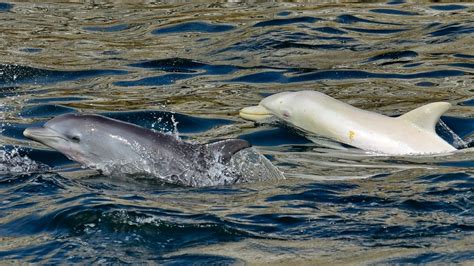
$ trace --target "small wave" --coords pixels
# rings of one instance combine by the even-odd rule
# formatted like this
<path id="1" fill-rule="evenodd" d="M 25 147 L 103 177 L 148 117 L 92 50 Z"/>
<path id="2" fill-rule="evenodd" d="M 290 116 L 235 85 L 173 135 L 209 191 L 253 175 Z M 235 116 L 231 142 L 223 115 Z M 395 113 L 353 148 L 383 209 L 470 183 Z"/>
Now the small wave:
<path id="1" fill-rule="evenodd" d="M 322 80 L 332 80 L 355 79 L 381 79 L 385 78 L 396 79 L 408 79 L 431 78 L 442 78 L 458 76 L 462 76 L 466 74 L 466 72 L 457 70 L 437 70 L 433 71 L 408 74 L 382 73 L 369 72 L 358 70 L 350 70 L 342 69 L 340 70 L 323 70 L 305 74 L 288 77 L 283 72 L 269 71 L 243 76 L 230 80 L 232 82 L 264 83 L 292 83 L 313 81 Z"/>
<path id="2" fill-rule="evenodd" d="M 314 23 L 322 20 L 322 19 L 314 17 L 310 17 L 306 16 L 304 17 L 288 18 L 280 19 L 276 19 L 259 22 L 254 25 L 254 27 L 261 27 L 276 26 L 280 26 L 292 24 L 301 23 Z"/>
<path id="3" fill-rule="evenodd" d="M 53 70 L 43 69 L 13 64 L 0 64 L 0 87 L 4 87 L 22 84 L 36 83 L 43 84 L 54 83 L 64 81 L 69 81 L 105 75 L 122 75 L 128 72 L 119 70 L 79 70 L 75 71 Z"/>
<path id="4" fill-rule="evenodd" d="M 120 25 L 104 26 L 92 26 L 84 27 L 83 29 L 88 31 L 103 32 L 115 32 L 124 31 L 129 29 L 133 26 L 126 24 L 118 24 Z"/>
<path id="5" fill-rule="evenodd" d="M 185 33 L 190 32 L 211 33 L 216 33 L 229 31 L 234 29 L 236 26 L 225 24 L 213 24 L 205 22 L 187 22 L 179 24 L 170 26 L 165 26 L 152 31 L 153 34 L 162 34 Z"/>
<path id="6" fill-rule="evenodd" d="M 448 5 L 436 5 L 430 6 L 430 8 L 435 10 L 442 11 L 453 11 L 462 10 L 467 8 L 467 6 L 459 5 L 455 4 L 452 4 Z"/>
<path id="7" fill-rule="evenodd" d="M 372 9 L 371 12 L 383 14 L 390 15 L 395 15 L 408 16 L 412 16 L 419 15 L 418 13 L 414 12 L 406 11 L 395 9 Z"/>
<path id="8" fill-rule="evenodd" d="M 361 18 L 351 15 L 347 14 L 343 14 L 338 16 L 335 21 L 342 24 L 346 24 L 363 23 L 373 24 L 388 25 L 401 25 L 403 24 L 391 23 L 383 22 L 365 19 Z"/>

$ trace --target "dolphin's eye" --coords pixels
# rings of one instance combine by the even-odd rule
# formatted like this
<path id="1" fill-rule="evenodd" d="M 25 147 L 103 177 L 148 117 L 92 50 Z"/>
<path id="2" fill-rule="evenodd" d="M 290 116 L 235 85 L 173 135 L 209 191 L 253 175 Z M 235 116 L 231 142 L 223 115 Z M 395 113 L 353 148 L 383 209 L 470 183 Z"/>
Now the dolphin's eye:
<path id="1" fill-rule="evenodd" d="M 78 136 L 71 136 L 70 138 L 72 141 L 77 143 L 80 142 L 80 137 Z"/>
<path id="2" fill-rule="evenodd" d="M 288 118 L 290 117 L 290 112 L 288 110 L 284 110 L 282 113 L 283 117 Z"/>

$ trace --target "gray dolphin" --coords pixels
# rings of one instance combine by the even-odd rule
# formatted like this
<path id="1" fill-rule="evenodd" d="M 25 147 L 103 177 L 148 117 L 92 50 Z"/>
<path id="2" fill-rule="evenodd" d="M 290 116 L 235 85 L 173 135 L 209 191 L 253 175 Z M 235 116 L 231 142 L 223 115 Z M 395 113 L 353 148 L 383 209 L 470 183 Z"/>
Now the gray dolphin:
<path id="1" fill-rule="evenodd" d="M 196 187 L 222 185 L 271 179 L 282 179 L 283 175 L 263 156 L 258 154 L 247 141 L 238 139 L 229 139 L 203 144 L 195 144 L 182 141 L 171 135 L 157 132 L 129 123 L 94 114 L 65 114 L 54 118 L 45 123 L 42 127 L 31 127 L 24 130 L 24 136 L 50 147 L 64 154 L 72 160 L 78 162 L 87 167 L 99 170 L 105 175 L 134 176 L 142 178 L 154 178 L 167 183 Z"/>

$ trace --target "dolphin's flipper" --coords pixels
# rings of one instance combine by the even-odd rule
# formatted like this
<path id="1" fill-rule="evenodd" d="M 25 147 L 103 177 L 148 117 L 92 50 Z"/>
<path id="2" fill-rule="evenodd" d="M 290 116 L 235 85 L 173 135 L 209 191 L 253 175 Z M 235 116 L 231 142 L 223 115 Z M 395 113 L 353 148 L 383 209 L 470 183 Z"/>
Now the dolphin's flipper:
<path id="1" fill-rule="evenodd" d="M 251 147 L 250 143 L 244 140 L 238 139 L 229 139 L 227 140 L 223 140 L 205 144 L 206 148 L 212 152 L 213 154 L 216 153 L 220 153 L 222 157 L 222 162 L 226 163 L 227 162 L 231 159 L 232 155 L 233 155 L 239 151 L 246 148 Z"/>
<path id="2" fill-rule="evenodd" d="M 314 143 L 322 146 L 328 148 L 330 148 L 338 150 L 348 150 L 348 148 L 342 145 L 342 144 L 335 141 L 318 136 L 314 136 L 308 135 L 304 137 L 306 137 Z"/>
<path id="3" fill-rule="evenodd" d="M 404 120 L 414 124 L 421 129 L 431 132 L 435 134 L 435 127 L 442 114 L 446 112 L 451 106 L 451 104 L 446 102 L 434 102 L 436 103 L 431 103 L 420 107 L 409 112 L 397 118 L 398 119 Z"/>

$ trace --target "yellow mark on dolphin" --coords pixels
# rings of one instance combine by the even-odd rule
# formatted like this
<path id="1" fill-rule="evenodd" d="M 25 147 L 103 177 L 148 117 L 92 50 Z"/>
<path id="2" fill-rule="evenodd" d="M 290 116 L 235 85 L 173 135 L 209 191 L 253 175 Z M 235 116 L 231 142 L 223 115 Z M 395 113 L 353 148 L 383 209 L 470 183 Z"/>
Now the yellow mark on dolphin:
<path id="1" fill-rule="evenodd" d="M 349 129 L 348 136 L 351 142 L 352 141 L 353 141 L 355 137 L 356 133 L 354 131 L 350 130 Z"/>

